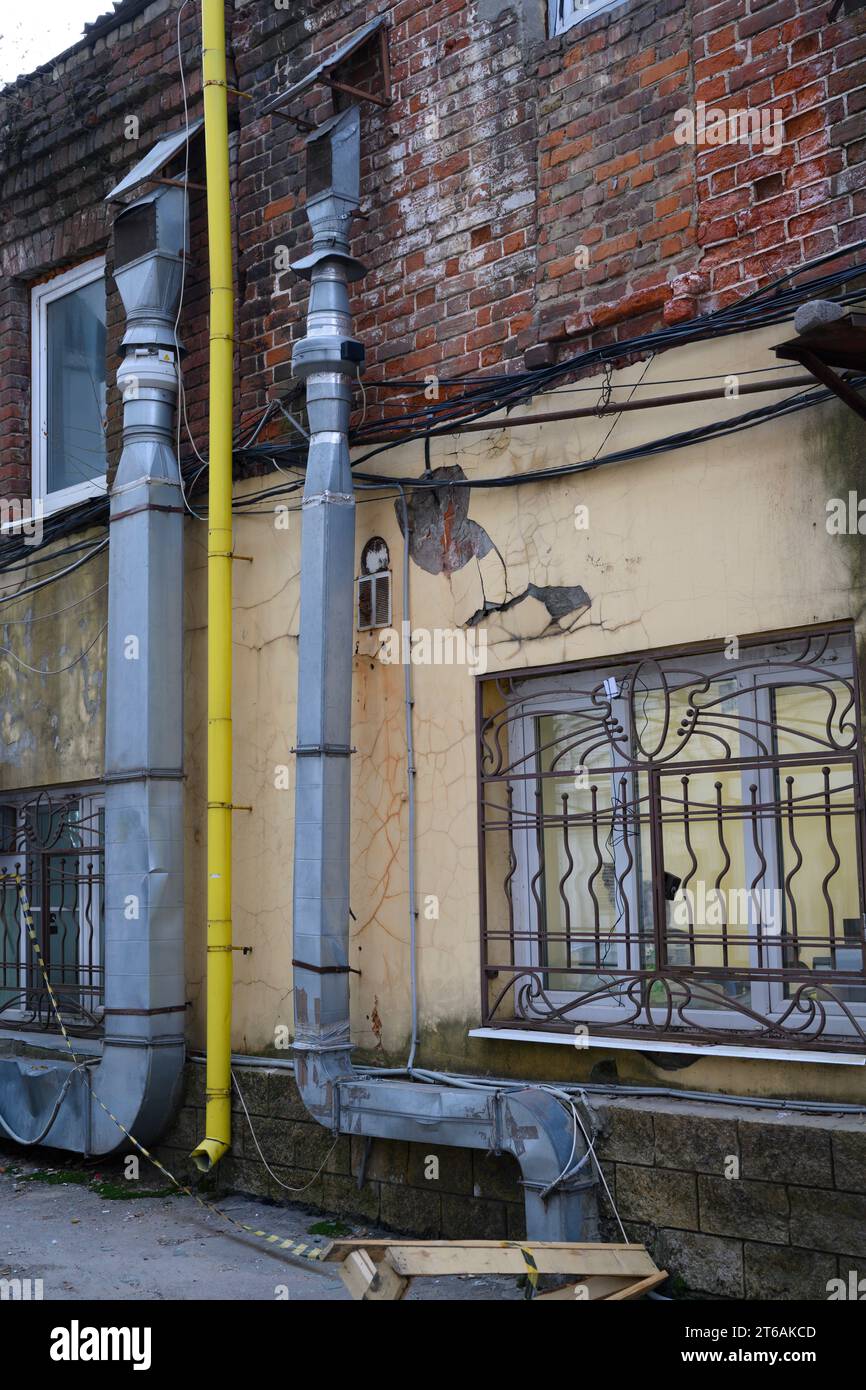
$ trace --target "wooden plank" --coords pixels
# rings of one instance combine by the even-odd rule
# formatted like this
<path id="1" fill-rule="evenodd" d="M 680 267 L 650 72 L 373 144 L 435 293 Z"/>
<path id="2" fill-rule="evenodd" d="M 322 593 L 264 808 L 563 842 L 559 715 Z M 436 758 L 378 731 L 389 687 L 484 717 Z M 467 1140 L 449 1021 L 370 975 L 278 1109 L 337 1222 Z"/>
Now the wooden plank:
<path id="1" fill-rule="evenodd" d="M 350 1251 L 347 1257 L 340 1265 L 338 1273 L 353 1299 L 357 1301 L 364 1299 L 370 1286 L 376 1278 L 377 1268 L 365 1251 L 361 1249 Z"/>
<path id="2" fill-rule="evenodd" d="M 410 1280 L 400 1275 L 395 1269 L 386 1252 L 384 1257 L 374 1265 L 376 1272 L 376 1277 L 369 1286 L 364 1296 L 365 1301 L 400 1301 L 410 1284 Z"/>
<path id="3" fill-rule="evenodd" d="M 618 1292 L 612 1293 L 606 1296 L 606 1301 L 630 1300 L 641 1296 L 668 1278 L 667 1270 L 662 1270 L 635 1283 Z"/>
<path id="4" fill-rule="evenodd" d="M 663 1282 L 668 1276 L 667 1271 L 656 1271 L 656 1273 L 636 1282 L 627 1276 L 609 1276 L 605 1275 L 591 1276 L 576 1283 L 571 1283 L 560 1288 L 539 1294 L 531 1301 L 610 1301 L 631 1300 L 642 1296 L 650 1289 Z"/>
<path id="5" fill-rule="evenodd" d="M 527 1265 L 521 1246 L 504 1243 L 480 1243 L 476 1245 L 457 1243 L 408 1243 L 392 1239 L 386 1247 L 393 1268 L 404 1277 L 436 1277 L 461 1274 L 482 1275 L 520 1275 L 526 1273 Z M 571 1246 L 524 1242 L 523 1246 L 532 1256 L 540 1274 L 570 1274 L 574 1276 L 617 1275 L 638 1279 L 654 1274 L 657 1267 L 643 1247 Z M 376 1258 L 372 1244 L 364 1247 L 371 1259 Z"/>
<path id="6" fill-rule="evenodd" d="M 385 1252 L 388 1248 L 398 1245 L 402 1248 L 444 1249 L 489 1250 L 498 1250 L 519 1244 L 498 1239 L 474 1240 L 415 1240 L 391 1237 L 387 1238 L 369 1238 L 335 1239 L 323 1248 L 322 1260 L 339 1261 L 345 1259 L 350 1250 L 364 1248 L 375 1260 L 377 1251 Z M 521 1241 L 529 1250 L 569 1251 L 585 1251 L 646 1252 L 646 1247 L 641 1243 L 561 1242 Z"/>
<path id="7" fill-rule="evenodd" d="M 339 1251 L 357 1250 L 362 1244 L 365 1250 L 386 1250 L 387 1245 L 421 1245 L 432 1250 L 447 1250 L 455 1244 L 467 1250 L 497 1250 L 504 1245 L 514 1244 L 514 1241 L 500 1240 L 414 1240 L 401 1236 L 396 1240 L 391 1236 L 357 1236 L 349 1240 L 332 1240 L 325 1248 L 325 1258 L 343 1258 Z M 535 1250 L 646 1250 L 646 1246 L 630 1240 L 625 1244 L 618 1244 L 614 1241 L 598 1240 L 524 1240 L 523 1244 Z"/>
<path id="8" fill-rule="evenodd" d="M 523 1250 L 531 1255 L 540 1274 L 563 1274 L 578 1278 L 564 1287 L 535 1296 L 548 1301 L 617 1301 L 638 1298 L 667 1279 L 667 1271 L 659 1271 L 643 1245 L 566 1242 L 448 1241 L 410 1241 L 386 1239 L 335 1241 L 324 1249 L 323 1260 L 338 1264 L 340 1276 L 354 1299 L 368 1301 L 396 1301 L 402 1298 L 412 1277 L 462 1275 L 522 1275 L 528 1270 Z"/>

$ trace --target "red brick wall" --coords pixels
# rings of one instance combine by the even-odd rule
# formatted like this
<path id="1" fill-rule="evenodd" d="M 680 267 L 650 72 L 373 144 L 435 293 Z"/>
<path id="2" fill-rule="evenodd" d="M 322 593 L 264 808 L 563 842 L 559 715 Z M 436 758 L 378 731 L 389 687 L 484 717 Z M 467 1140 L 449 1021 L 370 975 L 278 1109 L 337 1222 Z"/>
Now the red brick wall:
<path id="1" fill-rule="evenodd" d="M 726 1 L 699 9 L 694 18 L 695 97 L 723 106 L 768 106 L 782 113 L 785 140 L 779 152 L 751 152 L 737 145 L 701 151 L 697 159 L 698 233 L 702 279 L 710 304 L 725 304 L 785 269 L 866 236 L 866 26 L 863 14 L 829 25 L 824 0 L 752 0 L 748 15 L 742 5 Z"/>
<path id="2" fill-rule="evenodd" d="M 432 5 L 405 0 L 395 5 L 342 5 L 338 22 L 322 22 L 334 12 L 309 5 L 314 33 L 264 6 L 252 7 L 237 37 L 238 78 L 246 90 L 261 82 L 282 53 L 300 73 L 377 11 L 390 10 L 389 46 L 395 100 L 390 108 L 363 107 L 362 209 L 368 216 L 356 222 L 353 251 L 370 269 L 354 295 L 355 327 L 366 347 L 368 383 L 386 377 L 470 373 L 513 360 L 521 350 L 518 334 L 531 323 L 534 301 L 535 179 L 534 74 L 513 9 L 493 24 L 476 22 L 465 0 L 440 0 Z M 251 414 L 260 409 L 271 385 L 285 386 L 290 377 L 291 336 L 302 334 L 307 285 L 284 274 L 274 294 L 276 247 L 289 246 L 295 259 L 307 242 L 308 224 L 303 208 L 303 139 L 280 117 L 258 118 L 251 102 L 241 104 L 240 180 L 243 289 L 239 314 L 245 352 L 254 354 L 244 380 L 243 406 Z M 305 114 L 320 120 L 332 112 L 330 95 L 318 87 Z M 268 93 L 287 83 L 264 80 Z M 347 71 L 347 80 L 360 82 L 362 73 Z"/>
<path id="3" fill-rule="evenodd" d="M 289 388 L 292 339 L 301 335 L 308 287 L 278 263 L 305 250 L 303 135 L 287 120 L 259 115 L 261 101 L 291 83 L 371 15 L 388 12 L 394 100 L 390 108 L 363 107 L 362 212 L 355 225 L 354 250 L 370 269 L 353 293 L 356 328 L 366 347 L 369 409 L 396 395 L 375 388 L 384 379 L 508 371 L 522 367 L 527 348 L 540 360 L 684 318 L 737 297 L 805 259 L 866 235 L 863 168 L 866 91 L 866 11 L 828 23 L 829 0 L 628 0 L 552 39 L 542 34 L 542 0 L 414 0 L 296 4 L 287 9 L 249 1 L 226 8 L 233 79 L 247 97 L 232 100 L 236 134 L 237 384 L 240 427 L 247 431 L 271 396 Z M 110 217 L 101 199 L 126 168 L 183 117 L 175 41 L 176 7 L 157 3 L 98 43 L 81 49 L 58 82 L 45 69 L 0 94 L 0 368 L 0 492 L 24 488 L 29 468 L 29 285 L 41 275 L 110 248 Z M 190 424 L 200 450 L 206 442 L 207 264 L 203 197 L 194 194 L 192 252 L 181 332 L 189 350 L 185 373 Z M 699 101 L 726 108 L 773 108 L 783 115 L 784 144 L 777 153 L 735 144 L 709 148 L 675 142 L 675 112 Z M 200 112 L 198 8 L 190 4 L 182 18 L 181 43 L 193 116 Z M 319 85 L 294 108 L 313 120 L 331 114 L 333 97 Z M 119 450 L 119 400 L 113 391 L 110 418 L 112 460 Z M 130 113 L 141 120 L 138 144 L 123 139 L 123 120 Z M 115 293 L 108 305 L 113 347 L 122 324 Z M 370 65 L 343 74 L 358 83 L 371 77 Z"/>
<path id="4" fill-rule="evenodd" d="M 784 270 L 866 235 L 866 172 L 863 168 L 866 92 L 866 18 L 862 13 L 829 25 L 825 0 L 668 0 L 653 4 L 631 2 L 572 28 L 540 59 L 538 109 L 539 195 L 538 338 L 582 345 L 635 333 L 731 302 Z M 737 143 L 712 146 L 675 143 L 675 112 L 703 101 L 707 107 L 780 113 L 783 142 L 779 152 Z M 573 252 L 582 244 L 589 250 L 589 269 L 576 269 Z"/>
<path id="5" fill-rule="evenodd" d="M 694 263 L 696 222 L 693 176 L 688 160 L 674 144 L 674 111 L 691 102 L 693 86 L 688 27 L 688 9 L 678 0 L 662 0 L 656 4 L 627 4 L 588 20 L 565 34 L 540 61 L 538 112 L 539 185 L 538 328 L 542 337 L 579 339 L 589 331 L 626 323 L 628 334 L 656 325 L 669 293 L 669 267 Z M 588 268 L 576 264 L 575 252 L 587 247 Z"/>

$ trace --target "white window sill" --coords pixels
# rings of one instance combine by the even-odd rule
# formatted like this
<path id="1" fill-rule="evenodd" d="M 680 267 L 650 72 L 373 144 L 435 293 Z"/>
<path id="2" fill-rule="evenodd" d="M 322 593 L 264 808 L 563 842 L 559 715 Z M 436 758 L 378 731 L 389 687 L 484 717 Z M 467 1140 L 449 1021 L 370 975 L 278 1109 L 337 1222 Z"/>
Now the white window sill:
<path id="1" fill-rule="evenodd" d="M 43 519 L 96 497 L 107 495 L 107 475 L 101 475 L 91 480 L 43 497 L 33 499 L 33 507 L 41 506 Z"/>
<path id="2" fill-rule="evenodd" d="M 857 1054 L 719 1044 L 698 1044 L 651 1040 L 644 1037 L 629 1038 L 604 1036 L 597 1034 L 569 1034 L 517 1029 L 484 1027 L 469 1030 L 469 1037 L 567 1046 L 581 1051 L 597 1049 L 668 1053 L 684 1055 L 726 1057 L 732 1058 L 858 1066 L 866 1065 L 866 1056 Z"/>

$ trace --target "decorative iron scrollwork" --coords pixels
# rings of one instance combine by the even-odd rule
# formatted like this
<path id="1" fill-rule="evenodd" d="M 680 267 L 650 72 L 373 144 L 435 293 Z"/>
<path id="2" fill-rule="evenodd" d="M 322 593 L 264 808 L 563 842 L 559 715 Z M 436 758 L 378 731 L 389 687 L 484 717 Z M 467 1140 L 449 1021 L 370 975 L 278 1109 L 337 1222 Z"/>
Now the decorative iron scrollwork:
<path id="1" fill-rule="evenodd" d="M 863 769 L 852 635 L 838 629 L 687 654 L 658 652 L 592 669 L 576 666 L 501 675 L 485 683 L 479 699 L 480 838 L 482 861 L 482 979 L 485 1023 L 528 1028 L 573 1029 L 579 1024 L 605 1035 L 756 1045 L 866 1050 Z"/>

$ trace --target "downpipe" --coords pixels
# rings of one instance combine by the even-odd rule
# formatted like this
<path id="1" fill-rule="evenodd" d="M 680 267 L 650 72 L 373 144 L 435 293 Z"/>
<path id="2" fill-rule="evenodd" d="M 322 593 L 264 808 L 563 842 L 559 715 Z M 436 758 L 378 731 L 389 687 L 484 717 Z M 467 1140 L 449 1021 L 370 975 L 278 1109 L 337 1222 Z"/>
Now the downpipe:
<path id="1" fill-rule="evenodd" d="M 202 46 L 210 299 L 209 363 L 208 632 L 207 683 L 207 1052 L 205 1136 L 190 1155 L 199 1171 L 209 1172 L 227 1151 L 231 1141 L 231 1022 L 233 978 L 231 888 L 232 822 L 232 411 L 234 339 L 226 57 L 224 0 L 202 0 Z"/>
<path id="2" fill-rule="evenodd" d="M 355 1073 L 351 1060 L 349 980 L 349 915 L 351 767 L 351 695 L 354 623 L 355 505 L 348 441 L 352 385 L 363 365 L 363 346 L 351 336 L 348 283 L 365 272 L 350 254 L 349 223 L 358 206 L 360 126 L 357 108 L 349 108 L 312 132 L 307 141 L 308 194 L 306 207 L 313 230 L 313 252 L 292 268 L 312 281 L 305 337 L 293 349 L 293 371 L 306 382 L 310 442 L 302 509 L 293 904 L 293 947 L 296 1080 L 305 1105 L 314 1118 L 333 1132 L 512 1154 L 522 1170 L 528 1236 L 541 1240 L 589 1240 L 596 1229 L 595 1189 L 591 1158 L 568 1110 L 544 1088 L 477 1091 L 406 1080 L 377 1080 Z"/>

